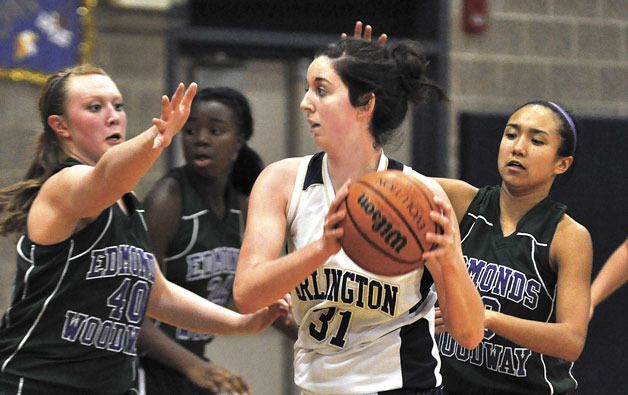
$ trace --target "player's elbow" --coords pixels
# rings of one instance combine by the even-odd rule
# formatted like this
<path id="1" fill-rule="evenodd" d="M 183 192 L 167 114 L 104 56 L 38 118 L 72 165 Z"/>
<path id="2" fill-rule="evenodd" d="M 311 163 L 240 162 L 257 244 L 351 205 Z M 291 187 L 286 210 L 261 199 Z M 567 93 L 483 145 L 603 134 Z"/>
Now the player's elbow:
<path id="1" fill-rule="evenodd" d="M 458 331 L 455 333 L 450 333 L 457 343 L 466 348 L 470 350 L 475 349 L 479 345 L 482 340 L 484 335 L 484 331 L 482 327 L 478 329 L 469 327 Z"/>
<path id="2" fill-rule="evenodd" d="M 256 306 L 254 302 L 255 298 L 251 297 L 250 292 L 244 284 L 236 277 L 236 281 L 234 282 L 233 291 L 234 302 L 237 309 L 240 313 L 244 314 L 248 314 L 253 313 L 261 307 Z"/>
<path id="3" fill-rule="evenodd" d="M 570 362 L 575 362 L 579 358 L 582 353 L 584 348 L 586 334 L 585 336 L 580 336 L 576 335 L 573 340 L 569 342 L 566 346 L 561 348 L 560 354 L 557 356 L 563 359 Z"/>
<path id="4" fill-rule="evenodd" d="M 484 311 L 482 308 L 476 315 L 468 315 L 464 320 L 449 320 L 448 329 L 450 334 L 458 344 L 468 349 L 475 349 L 484 338 Z"/>

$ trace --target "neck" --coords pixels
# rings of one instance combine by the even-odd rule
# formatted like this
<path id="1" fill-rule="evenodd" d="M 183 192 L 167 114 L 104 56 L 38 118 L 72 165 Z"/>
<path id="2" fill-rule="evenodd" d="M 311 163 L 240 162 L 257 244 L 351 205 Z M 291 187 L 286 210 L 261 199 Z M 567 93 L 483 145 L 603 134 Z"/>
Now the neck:
<path id="1" fill-rule="evenodd" d="M 349 178 L 354 182 L 365 174 L 376 171 L 382 154 L 382 148 L 373 148 L 372 145 L 367 148 L 361 150 L 357 149 L 350 153 L 342 155 L 334 155 L 327 152 L 327 164 L 330 176 L 335 190 L 338 190 Z"/>
<path id="2" fill-rule="evenodd" d="M 81 154 L 78 150 L 76 150 L 71 147 L 65 147 L 63 151 L 67 157 L 73 158 L 84 164 L 94 166 L 97 164 L 91 161 L 86 157 L 82 155 Z"/>
<path id="3" fill-rule="evenodd" d="M 539 188 L 532 190 L 521 191 L 513 188 L 502 181 L 500 192 L 500 221 L 505 232 L 509 228 L 514 230 L 520 219 L 533 207 L 549 195 L 549 188 Z"/>
<path id="4" fill-rule="evenodd" d="M 228 186 L 228 177 L 210 178 L 201 177 L 186 166 L 185 170 L 192 185 L 202 198 L 205 203 L 215 212 L 220 215 L 224 212 L 226 205 L 226 193 Z"/>

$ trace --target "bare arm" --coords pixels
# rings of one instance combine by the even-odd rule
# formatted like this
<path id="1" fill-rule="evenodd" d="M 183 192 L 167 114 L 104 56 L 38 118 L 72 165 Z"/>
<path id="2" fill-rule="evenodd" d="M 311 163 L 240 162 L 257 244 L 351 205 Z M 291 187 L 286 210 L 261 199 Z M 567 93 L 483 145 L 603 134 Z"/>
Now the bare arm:
<path id="1" fill-rule="evenodd" d="M 292 158 L 271 164 L 261 174 L 254 185 L 250 198 L 246 230 L 239 258 L 234 286 L 234 297 L 237 308 L 243 312 L 251 312 L 268 305 L 273 301 L 288 293 L 340 248 L 339 240 L 343 229 L 334 227 L 344 218 L 344 211 L 335 212 L 347 193 L 347 183 L 338 191 L 326 217 L 324 233 L 321 238 L 289 254 L 279 257 L 281 249 L 284 245 L 287 226 L 286 214 L 289 200 L 295 180 L 299 159 Z"/>
<path id="2" fill-rule="evenodd" d="M 556 322 L 544 322 L 528 320 L 491 311 L 486 311 L 486 327 L 500 335 L 518 344 L 537 352 L 557 357 L 570 361 L 575 361 L 580 355 L 585 343 L 588 324 L 589 302 L 589 289 L 592 260 L 592 244 L 590 236 L 586 229 L 569 218 L 565 218 L 560 224 L 552 242 L 550 253 L 557 265 L 558 275 L 556 298 Z"/>
<path id="3" fill-rule="evenodd" d="M 479 189 L 461 180 L 442 178 L 433 178 L 443 189 L 449 199 L 454 210 L 455 214 L 459 221 L 461 221 L 473 199 L 477 194 L 478 190 Z"/>
<path id="4" fill-rule="evenodd" d="M 439 247 L 423 255 L 427 260 L 425 265 L 434 279 L 442 317 L 449 332 L 458 343 L 469 349 L 475 348 L 483 338 L 484 324 L 484 307 L 479 294 L 469 275 L 464 262 L 460 242 L 460 234 L 456 215 L 443 191 L 435 183 L 432 187 L 435 193 L 434 201 L 442 212 L 438 211 L 431 211 L 431 218 L 442 226 L 444 232 L 441 236 L 429 232 L 427 240 L 438 243 Z"/>
<path id="5" fill-rule="evenodd" d="M 155 319 L 168 324 L 201 333 L 224 335 L 239 335 L 260 332 L 272 324 L 279 316 L 288 314 L 288 303 L 281 298 L 271 305 L 249 314 L 241 314 L 215 304 L 177 285 L 166 280 L 157 266 L 154 282 L 148 302 L 147 315 Z"/>
<path id="6" fill-rule="evenodd" d="M 153 148 L 155 139 L 160 136 L 166 146 L 180 129 L 189 115 L 191 101 L 196 91 L 196 84 L 192 84 L 184 94 L 182 83 L 174 95 L 171 103 L 166 97 L 162 98 L 162 109 L 161 120 L 152 120 L 156 125 L 130 140 L 111 148 L 104 153 L 95 166 L 80 165 L 67 168 L 54 175 L 44 183 L 29 212 L 28 219 L 29 237 L 40 244 L 52 244 L 67 239 L 75 230 L 81 220 L 94 218 L 132 189 L 158 158 L 164 147 Z"/>
<path id="7" fill-rule="evenodd" d="M 593 312 L 597 305 L 607 298 L 611 294 L 628 281 L 628 239 L 626 239 L 611 255 L 607 260 L 593 282 L 591 288 L 591 305 L 590 316 L 592 316 Z"/>

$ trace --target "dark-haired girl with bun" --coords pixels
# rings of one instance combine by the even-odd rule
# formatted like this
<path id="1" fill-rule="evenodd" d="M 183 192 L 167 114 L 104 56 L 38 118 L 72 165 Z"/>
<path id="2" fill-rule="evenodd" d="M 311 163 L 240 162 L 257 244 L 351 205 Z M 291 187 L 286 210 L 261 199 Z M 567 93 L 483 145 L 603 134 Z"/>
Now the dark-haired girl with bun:
<path id="1" fill-rule="evenodd" d="M 464 265 L 456 217 L 442 188 L 435 182 L 385 155 L 382 148 L 405 117 L 409 102 L 420 104 L 429 90 L 439 90 L 426 76 L 427 62 L 413 42 L 377 44 L 358 39 L 347 39 L 330 45 L 319 53 L 309 65 L 306 78 L 306 91 L 300 106 L 306 116 L 310 132 L 321 152 L 301 158 L 288 158 L 272 164 L 263 170 L 251 193 L 246 230 L 236 274 L 234 294 L 236 304 L 241 312 L 255 311 L 290 291 L 294 316 L 299 328 L 294 355 L 295 382 L 305 394 L 438 394 L 441 390 L 440 362 L 434 336 L 435 285 L 446 321 L 455 339 L 469 348 L 475 348 L 483 335 L 483 305 Z M 340 207 L 350 183 L 368 172 L 398 169 L 422 180 L 434 191 L 437 208 L 430 216 L 444 228 L 444 234 L 429 234 L 428 239 L 439 244 L 438 248 L 425 254 L 426 266 L 405 275 L 386 277 L 363 271 L 341 249 L 342 223 L 346 214 Z M 285 243 L 289 249 L 282 255 Z"/>
<path id="2" fill-rule="evenodd" d="M 465 264 L 486 305 L 484 338 L 478 347 L 469 347 L 461 344 L 449 333 L 449 323 L 437 319 L 437 329 L 446 331 L 440 335 L 438 344 L 443 362 L 443 375 L 446 394 L 569 394 L 577 389 L 577 382 L 572 373 L 573 362 L 577 360 L 584 347 L 588 324 L 590 293 L 589 289 L 592 263 L 592 242 L 588 230 L 566 214 L 566 206 L 551 200 L 550 192 L 555 182 L 567 176 L 573 168 L 580 135 L 572 116 L 556 102 L 540 100 L 527 103 L 515 110 L 508 120 L 502 136 L 497 163 L 502 185 L 477 188 L 460 180 L 437 179 L 450 199 L 456 215 L 461 219 L 460 227 Z"/>

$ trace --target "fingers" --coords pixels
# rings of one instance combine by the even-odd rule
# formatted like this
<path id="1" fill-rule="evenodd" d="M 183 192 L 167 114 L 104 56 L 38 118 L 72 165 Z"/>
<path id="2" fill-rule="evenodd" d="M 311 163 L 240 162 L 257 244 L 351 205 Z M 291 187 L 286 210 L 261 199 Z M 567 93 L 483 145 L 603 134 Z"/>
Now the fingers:
<path id="1" fill-rule="evenodd" d="M 171 109 L 172 108 L 171 103 L 169 99 L 165 94 L 161 98 L 161 118 L 165 121 L 167 121 L 169 117 Z"/>
<path id="2" fill-rule="evenodd" d="M 346 181 L 336 193 L 329 210 L 331 212 L 336 212 L 341 205 L 345 200 L 348 194 L 348 189 L 351 183 L 351 179 L 350 179 Z"/>
<path id="3" fill-rule="evenodd" d="M 426 234 L 426 240 L 430 243 L 438 245 L 439 247 L 423 253 L 423 258 L 427 260 L 436 259 L 444 256 L 450 253 L 453 247 L 455 247 L 456 233 L 456 228 L 451 216 L 452 210 L 451 206 L 440 197 L 435 195 L 434 201 L 437 206 L 437 210 L 430 211 L 430 218 L 442 229 L 442 233 L 428 232 Z"/>
<path id="4" fill-rule="evenodd" d="M 440 245 L 447 243 L 453 242 L 453 235 L 454 229 L 450 219 L 445 212 L 441 211 L 430 211 L 430 218 L 437 224 L 438 224 L 443 231 L 443 233 L 439 234 L 433 232 L 429 232 L 426 234 L 426 238 L 429 242 L 436 243 Z"/>
<path id="5" fill-rule="evenodd" d="M 362 38 L 363 24 L 361 21 L 356 21 L 355 25 L 354 26 L 354 32 L 353 37 L 357 39 L 361 39 Z"/>
<path id="6" fill-rule="evenodd" d="M 183 83 L 179 83 L 176 90 L 172 97 L 171 102 L 172 108 L 177 108 L 180 104 L 184 94 L 184 88 L 185 88 Z"/>
<path id="7" fill-rule="evenodd" d="M 161 131 L 166 129 L 166 122 L 158 118 L 153 118 L 152 121 L 153 125 L 157 128 L 157 132 L 154 138 L 152 149 L 156 149 L 163 146 L 164 140 L 163 135 Z"/>
<path id="8" fill-rule="evenodd" d="M 356 21 L 356 23 L 354 27 L 354 33 L 353 37 L 356 39 L 362 39 L 366 41 L 371 41 L 372 37 L 372 26 L 367 24 L 365 27 L 361 21 Z"/>
<path id="9" fill-rule="evenodd" d="M 195 82 L 192 82 L 189 86 L 185 92 L 182 102 L 183 106 L 188 108 L 191 107 L 191 103 L 197 92 L 198 86 Z"/>
<path id="10" fill-rule="evenodd" d="M 218 394 L 241 395 L 245 395 L 250 394 L 250 390 L 246 382 L 239 376 L 221 367 L 220 372 L 216 372 L 214 376 L 215 383 L 214 385 L 215 387 L 214 392 Z"/>
<path id="11" fill-rule="evenodd" d="M 354 39 L 358 39 L 368 41 L 372 41 L 373 29 L 371 25 L 365 25 L 360 21 L 356 21 L 354 28 L 353 37 Z M 387 34 L 383 33 L 378 38 L 377 42 L 379 45 L 383 45 L 387 42 L 388 38 Z M 341 33 L 341 40 L 346 40 L 349 36 L 345 33 Z"/>
<path id="12" fill-rule="evenodd" d="M 435 333 L 441 333 L 446 331 L 445 324 L 442 314 L 442 313 L 439 307 L 435 307 Z"/>

